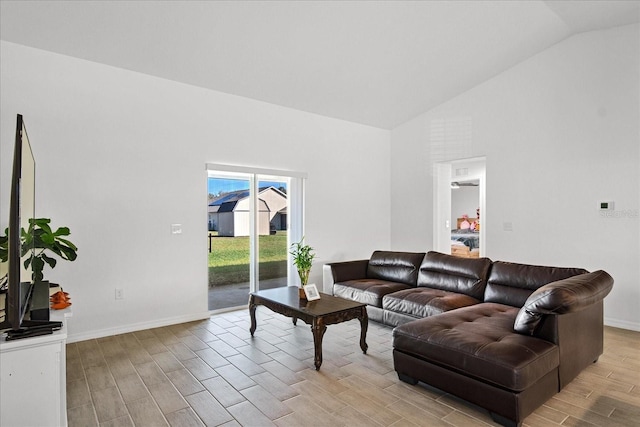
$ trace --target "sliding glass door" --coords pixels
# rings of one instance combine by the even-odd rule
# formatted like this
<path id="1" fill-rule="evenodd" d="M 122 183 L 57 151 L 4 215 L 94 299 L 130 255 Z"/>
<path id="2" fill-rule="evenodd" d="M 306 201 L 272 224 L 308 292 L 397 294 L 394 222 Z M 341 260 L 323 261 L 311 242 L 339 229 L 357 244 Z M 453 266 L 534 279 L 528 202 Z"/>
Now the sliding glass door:
<path id="1" fill-rule="evenodd" d="M 289 185 L 289 179 L 284 177 L 259 175 L 257 193 L 258 228 L 257 289 L 266 289 L 287 286 L 287 264 L 289 243 L 288 238 L 288 221 L 289 201 L 287 189 Z"/>
<path id="2" fill-rule="evenodd" d="M 293 284 L 296 272 L 292 266 L 289 251 L 292 242 L 299 241 L 303 233 L 303 201 L 304 175 L 285 172 L 220 165 L 207 165 L 208 177 L 208 225 L 209 255 L 208 260 L 209 310 L 224 309 L 246 305 L 249 292 Z"/>
<path id="3" fill-rule="evenodd" d="M 250 214 L 248 201 L 250 194 L 250 180 L 246 177 L 224 174 L 217 174 L 208 177 L 208 241 L 209 245 L 208 262 L 208 298 L 209 310 L 231 307 L 239 305 L 241 299 L 250 290 Z"/>

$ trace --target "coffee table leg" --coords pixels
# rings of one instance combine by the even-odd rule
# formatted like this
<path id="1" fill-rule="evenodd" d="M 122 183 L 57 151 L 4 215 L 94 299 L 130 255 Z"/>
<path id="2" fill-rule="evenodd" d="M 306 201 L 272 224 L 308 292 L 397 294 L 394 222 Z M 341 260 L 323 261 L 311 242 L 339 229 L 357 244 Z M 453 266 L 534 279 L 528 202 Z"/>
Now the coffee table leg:
<path id="1" fill-rule="evenodd" d="M 314 340 L 314 349 L 315 351 L 314 362 L 316 370 L 319 370 L 322 363 L 322 344 L 323 336 L 327 328 L 324 324 L 323 318 L 315 318 L 311 327 L 312 331 Z"/>
<path id="2" fill-rule="evenodd" d="M 249 309 L 251 322 L 250 331 L 252 338 L 256 329 L 256 319 L 255 315 L 256 309 L 256 305 L 254 302 L 254 297 L 255 296 L 251 295 L 249 301 Z"/>
<path id="3" fill-rule="evenodd" d="M 360 346 L 362 350 L 365 355 L 368 348 L 366 341 L 366 335 L 368 328 L 368 317 L 366 307 L 362 307 L 362 311 L 360 316 L 358 318 L 361 324 L 361 329 Z"/>

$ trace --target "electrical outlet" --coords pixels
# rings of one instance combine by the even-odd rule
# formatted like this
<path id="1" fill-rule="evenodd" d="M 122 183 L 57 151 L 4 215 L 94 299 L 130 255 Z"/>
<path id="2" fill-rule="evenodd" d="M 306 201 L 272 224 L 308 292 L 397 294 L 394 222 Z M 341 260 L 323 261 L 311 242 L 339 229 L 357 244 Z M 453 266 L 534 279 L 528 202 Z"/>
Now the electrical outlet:
<path id="1" fill-rule="evenodd" d="M 124 299 L 124 293 L 123 289 L 119 288 L 116 288 L 115 291 L 115 300 Z"/>

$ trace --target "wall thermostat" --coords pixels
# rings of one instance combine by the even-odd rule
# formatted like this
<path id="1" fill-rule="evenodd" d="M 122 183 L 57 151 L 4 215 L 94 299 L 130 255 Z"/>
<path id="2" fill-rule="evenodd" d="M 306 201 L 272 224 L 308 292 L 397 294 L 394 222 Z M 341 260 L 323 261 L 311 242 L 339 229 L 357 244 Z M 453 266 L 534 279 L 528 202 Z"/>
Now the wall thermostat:
<path id="1" fill-rule="evenodd" d="M 602 210 L 614 210 L 614 202 L 612 201 L 603 201 L 599 203 L 599 209 Z"/>

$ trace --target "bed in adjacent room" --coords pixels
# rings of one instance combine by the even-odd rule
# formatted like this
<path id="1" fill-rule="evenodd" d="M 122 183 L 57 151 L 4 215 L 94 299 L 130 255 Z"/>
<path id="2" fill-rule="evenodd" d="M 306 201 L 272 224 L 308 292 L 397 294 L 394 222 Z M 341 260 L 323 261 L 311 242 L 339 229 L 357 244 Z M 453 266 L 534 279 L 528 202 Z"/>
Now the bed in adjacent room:
<path id="1" fill-rule="evenodd" d="M 468 258 L 479 258 L 479 223 L 477 218 L 462 217 L 457 219 L 457 228 L 451 231 L 451 254 L 457 256 Z"/>

